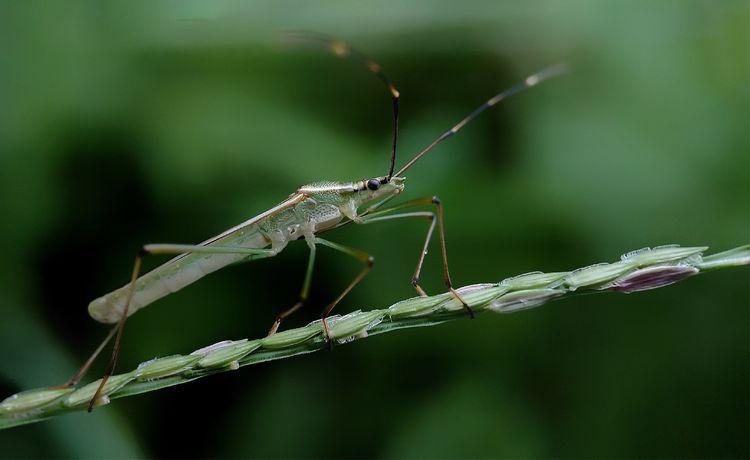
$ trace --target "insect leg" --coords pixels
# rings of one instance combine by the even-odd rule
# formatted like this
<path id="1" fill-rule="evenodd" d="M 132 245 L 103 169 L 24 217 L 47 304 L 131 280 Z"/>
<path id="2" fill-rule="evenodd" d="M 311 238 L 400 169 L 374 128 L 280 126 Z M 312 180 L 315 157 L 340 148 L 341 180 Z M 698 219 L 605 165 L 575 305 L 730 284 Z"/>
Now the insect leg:
<path id="1" fill-rule="evenodd" d="M 326 319 L 330 314 L 336 305 L 367 275 L 374 265 L 375 261 L 374 257 L 367 253 L 361 250 L 349 247 L 320 238 L 315 238 L 315 243 L 323 245 L 351 256 L 359 260 L 365 264 L 363 268 L 338 297 L 325 308 L 321 316 L 322 321 L 328 343 L 331 344 L 329 330 Z"/>
<path id="2" fill-rule="evenodd" d="M 116 325 L 110 331 L 105 338 L 86 361 L 79 369 L 66 383 L 51 388 L 60 389 L 67 388 L 75 386 L 87 372 L 97 357 L 114 336 L 118 329 Z"/>
<path id="3" fill-rule="evenodd" d="M 429 244 L 436 225 L 437 225 L 440 239 L 443 268 L 444 283 L 453 296 L 463 305 L 470 317 L 474 319 L 474 312 L 453 288 L 448 265 L 443 218 L 443 205 L 437 196 L 413 199 L 392 207 L 371 213 L 361 218 L 361 223 L 365 224 L 400 218 L 426 218 L 431 221 L 412 281 L 415 290 L 422 296 L 427 295 L 419 283 L 422 268 Z M 423 205 L 436 205 L 436 213 L 430 212 L 392 213 L 398 210 Z"/>
<path id="4" fill-rule="evenodd" d="M 128 309 L 133 297 L 144 257 L 148 255 L 167 254 L 201 253 L 214 254 L 246 254 L 250 256 L 255 255 L 262 257 L 271 257 L 277 253 L 271 249 L 259 249 L 224 246 L 212 246 L 169 244 L 150 244 L 142 247 L 136 256 L 132 271 L 128 292 L 122 316 L 117 324 L 115 341 L 110 359 L 97 390 L 89 403 L 88 411 L 91 412 L 104 386 L 114 371 L 119 353 L 125 324 L 128 317 Z M 75 375 L 80 379 L 84 374 Z M 86 363 L 82 369 L 87 370 Z"/>
<path id="5" fill-rule="evenodd" d="M 273 324 L 268 334 L 269 336 L 276 333 L 282 321 L 303 306 L 308 297 L 313 271 L 316 252 L 316 247 L 313 243 L 310 247 L 310 253 L 306 272 L 302 288 L 297 302 L 290 308 L 280 313 Z"/>
<path id="6" fill-rule="evenodd" d="M 419 283 L 420 274 L 437 221 L 435 213 L 430 211 L 422 211 L 418 212 L 413 212 L 392 214 L 370 218 L 363 218 L 363 223 L 372 223 L 395 219 L 408 218 L 420 218 L 429 220 L 430 222 L 425 238 L 412 281 L 412 285 L 420 296 L 427 296 L 426 292 L 422 289 Z"/>

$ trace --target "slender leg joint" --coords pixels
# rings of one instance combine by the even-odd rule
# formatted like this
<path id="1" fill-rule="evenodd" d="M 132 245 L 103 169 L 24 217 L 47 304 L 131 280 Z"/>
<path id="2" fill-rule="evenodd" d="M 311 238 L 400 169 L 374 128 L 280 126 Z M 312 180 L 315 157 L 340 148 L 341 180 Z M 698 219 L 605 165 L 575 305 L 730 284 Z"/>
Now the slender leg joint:
<path id="1" fill-rule="evenodd" d="M 280 326 L 281 322 L 293 313 L 300 309 L 305 303 L 307 296 L 300 296 L 300 297 L 297 303 L 296 303 L 290 308 L 277 315 L 277 316 L 268 333 L 268 336 L 275 334 Z"/>
<path id="2" fill-rule="evenodd" d="M 366 252 L 356 249 L 351 248 L 319 238 L 317 238 L 316 242 L 349 255 L 363 262 L 365 265 L 359 273 L 349 284 L 340 295 L 325 308 L 321 316 L 322 324 L 324 329 L 325 337 L 329 350 L 331 350 L 333 345 L 330 335 L 329 325 L 328 327 L 327 319 L 336 305 L 357 285 L 358 285 L 374 266 L 375 258 Z"/>
<path id="3" fill-rule="evenodd" d="M 417 292 L 419 296 L 423 297 L 427 297 L 428 296 L 426 292 L 422 289 L 419 283 L 419 278 L 417 277 L 413 277 L 411 283 L 414 288 Z"/>
<path id="4" fill-rule="evenodd" d="M 446 285 L 455 298 L 460 302 L 466 311 L 470 318 L 470 319 L 474 319 L 475 318 L 475 314 L 473 310 L 462 298 L 458 293 L 458 292 L 453 289 L 451 285 L 447 282 Z"/>
<path id="5" fill-rule="evenodd" d="M 448 265 L 445 239 L 443 207 L 440 198 L 436 196 L 420 198 L 371 214 L 365 219 L 365 223 L 369 223 L 389 219 L 412 217 L 427 218 L 430 222 L 422 249 L 411 283 L 414 288 L 420 296 L 427 296 L 427 294 L 421 287 L 419 283 L 422 268 L 424 261 L 433 232 L 437 226 L 440 239 L 440 246 L 443 264 L 443 278 L 445 285 L 450 292 L 463 306 L 467 313 L 471 318 L 475 317 L 474 312 L 453 288 Z M 395 214 L 387 215 L 397 210 L 414 206 L 427 205 L 432 203 L 436 208 L 436 212 L 427 212 Z"/>
<path id="6" fill-rule="evenodd" d="M 277 316 L 268 333 L 269 336 L 275 334 L 280 326 L 281 322 L 289 316 L 304 306 L 308 298 L 316 255 L 316 247 L 314 243 L 310 247 L 310 251 L 306 273 L 300 293 L 297 302 L 290 308 L 281 312 Z"/>

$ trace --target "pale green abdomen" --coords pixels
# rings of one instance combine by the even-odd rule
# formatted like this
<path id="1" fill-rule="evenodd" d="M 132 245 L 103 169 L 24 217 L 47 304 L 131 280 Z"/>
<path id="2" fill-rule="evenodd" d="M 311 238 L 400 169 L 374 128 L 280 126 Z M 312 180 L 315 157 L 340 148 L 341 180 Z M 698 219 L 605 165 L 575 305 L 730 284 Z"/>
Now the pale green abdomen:
<path id="1" fill-rule="evenodd" d="M 209 274 L 226 266 L 253 257 L 242 254 L 198 254 L 193 253 L 182 255 L 174 258 L 138 278 L 132 300 L 128 309 L 128 317 L 142 308 L 165 296 L 175 292 Z M 100 322 L 113 324 L 119 321 L 122 316 L 128 294 L 129 284 L 92 301 L 88 306 L 89 313 L 94 319 Z M 242 234 L 229 235 L 210 244 L 220 246 L 234 246 L 259 249 L 264 248 L 269 245 L 268 241 L 258 230 L 257 225 L 243 230 Z"/>

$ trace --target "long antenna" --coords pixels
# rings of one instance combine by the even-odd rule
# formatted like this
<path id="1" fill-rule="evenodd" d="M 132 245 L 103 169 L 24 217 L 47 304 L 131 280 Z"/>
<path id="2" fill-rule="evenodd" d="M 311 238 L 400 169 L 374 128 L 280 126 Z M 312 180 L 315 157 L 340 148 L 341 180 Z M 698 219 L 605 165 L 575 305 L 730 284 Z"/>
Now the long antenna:
<path id="1" fill-rule="evenodd" d="M 511 87 L 488 100 L 450 129 L 439 136 L 426 147 L 405 164 L 395 175 L 399 176 L 438 144 L 444 140 L 454 135 L 467 124 L 488 108 L 492 107 L 505 99 L 526 89 L 530 88 L 547 79 L 566 73 L 568 70 L 568 65 L 561 63 L 547 68 L 528 77 Z"/>
<path id="2" fill-rule="evenodd" d="M 393 130 L 392 145 L 389 171 L 387 177 L 388 181 L 392 177 L 394 172 L 398 137 L 399 92 L 387 76 L 380 65 L 352 47 L 345 42 L 322 34 L 307 32 L 289 32 L 282 35 L 286 39 L 303 42 L 317 42 L 329 49 L 331 53 L 340 58 L 352 58 L 361 64 L 382 81 L 388 90 L 392 100 L 393 122 Z"/>

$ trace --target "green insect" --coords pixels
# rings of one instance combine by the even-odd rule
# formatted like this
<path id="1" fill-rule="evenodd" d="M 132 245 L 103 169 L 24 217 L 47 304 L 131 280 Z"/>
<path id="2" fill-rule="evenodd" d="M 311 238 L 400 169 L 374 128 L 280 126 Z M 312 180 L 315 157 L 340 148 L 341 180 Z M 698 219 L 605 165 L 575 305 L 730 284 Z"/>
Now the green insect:
<path id="1" fill-rule="evenodd" d="M 488 100 L 450 129 L 441 134 L 396 171 L 395 167 L 398 135 L 399 93 L 378 64 L 341 41 L 319 36 L 303 35 L 301 39 L 323 45 L 338 57 L 356 59 L 384 83 L 392 99 L 393 131 L 388 174 L 344 182 L 322 181 L 304 185 L 275 206 L 199 244 L 145 244 L 135 258 L 130 282 L 124 286 L 92 301 L 88 307 L 90 315 L 99 322 L 116 325 L 74 376 L 60 387 L 70 387 L 77 384 L 110 340 L 115 338 L 112 354 L 103 378 L 89 404 L 90 412 L 115 368 L 126 321 L 129 316 L 159 299 L 192 284 L 208 274 L 234 263 L 272 257 L 278 254 L 292 241 L 304 239 L 310 250 L 307 268 L 298 300 L 294 305 L 278 314 L 268 333 L 274 335 L 283 320 L 303 306 L 308 296 L 318 246 L 324 246 L 356 258 L 363 263 L 363 268 L 337 297 L 326 306 L 321 317 L 325 335 L 330 344 L 329 327 L 326 320 L 334 308 L 372 269 L 375 259 L 366 252 L 323 239 L 319 235 L 351 223 L 365 225 L 395 219 L 425 219 L 429 224 L 411 284 L 420 296 L 427 296 L 420 286 L 420 275 L 430 241 L 436 228 L 440 239 L 444 282 L 449 291 L 473 318 L 473 311 L 453 288 L 447 260 L 443 205 L 436 196 L 412 199 L 392 206 L 384 205 L 404 191 L 406 179 L 402 174 L 438 144 L 455 134 L 482 112 L 510 96 L 566 71 L 564 64 L 550 67 L 530 76 Z M 141 275 L 141 264 L 144 256 L 170 254 L 175 257 L 147 273 Z M 431 206 L 433 210 L 409 210 Z"/>

